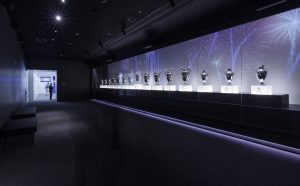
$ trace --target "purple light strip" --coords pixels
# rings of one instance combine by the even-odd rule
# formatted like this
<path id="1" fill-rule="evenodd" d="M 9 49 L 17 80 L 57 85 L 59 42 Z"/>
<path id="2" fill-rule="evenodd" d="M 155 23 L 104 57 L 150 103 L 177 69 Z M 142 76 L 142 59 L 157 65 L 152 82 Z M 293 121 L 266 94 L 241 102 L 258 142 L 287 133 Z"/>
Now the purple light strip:
<path id="1" fill-rule="evenodd" d="M 261 149 L 278 152 L 285 153 L 285 155 L 292 155 L 296 158 L 300 160 L 300 149 L 298 149 L 275 143 L 246 136 L 226 131 L 206 126 L 174 118 L 153 113 L 137 109 L 116 104 L 109 102 L 104 101 L 95 99 L 92 99 L 91 101 L 112 107 L 129 112 L 155 119 L 167 122 L 167 123 L 176 125 L 182 127 L 203 132 L 212 135 L 223 138 L 224 139 L 225 138 L 230 140 L 248 145 L 257 147 Z"/>

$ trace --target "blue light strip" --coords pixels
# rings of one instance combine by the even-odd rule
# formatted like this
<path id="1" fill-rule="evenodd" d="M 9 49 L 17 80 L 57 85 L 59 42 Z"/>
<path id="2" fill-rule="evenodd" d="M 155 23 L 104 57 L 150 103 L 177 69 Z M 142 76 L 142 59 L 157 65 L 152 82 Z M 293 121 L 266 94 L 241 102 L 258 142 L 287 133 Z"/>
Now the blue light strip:
<path id="1" fill-rule="evenodd" d="M 246 136 L 214 128 L 182 120 L 170 117 L 149 112 L 133 108 L 120 105 L 113 103 L 100 100 L 96 99 L 92 99 L 91 101 L 122 110 L 133 113 L 141 115 L 158 120 L 164 121 L 170 124 L 173 124 L 182 127 L 203 132 L 207 134 L 214 135 L 214 136 L 219 137 L 225 138 L 231 140 L 235 142 L 242 143 L 249 146 L 255 146 L 264 150 L 277 151 L 284 153 L 289 153 L 286 155 L 295 155 L 297 156 L 295 157 L 300 159 L 300 149 L 298 149 L 275 143 Z"/>

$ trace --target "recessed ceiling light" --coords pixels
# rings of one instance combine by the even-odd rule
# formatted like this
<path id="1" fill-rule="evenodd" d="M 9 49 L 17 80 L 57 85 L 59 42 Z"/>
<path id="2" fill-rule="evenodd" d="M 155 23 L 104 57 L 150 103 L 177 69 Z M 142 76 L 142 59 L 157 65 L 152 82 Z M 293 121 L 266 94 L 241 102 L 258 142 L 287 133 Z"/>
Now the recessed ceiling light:
<path id="1" fill-rule="evenodd" d="M 61 0 L 61 3 L 65 3 L 67 1 L 65 0 Z"/>
<path id="2" fill-rule="evenodd" d="M 55 30 L 53 31 L 56 33 L 59 31 Z"/>
<path id="3" fill-rule="evenodd" d="M 55 18 L 56 21 L 58 22 L 62 21 L 62 17 L 60 15 L 56 15 Z"/>
<path id="4" fill-rule="evenodd" d="M 54 41 L 56 39 L 53 38 L 50 40 Z"/>
<path id="5" fill-rule="evenodd" d="M 143 12 L 140 10 L 137 12 L 140 14 Z"/>

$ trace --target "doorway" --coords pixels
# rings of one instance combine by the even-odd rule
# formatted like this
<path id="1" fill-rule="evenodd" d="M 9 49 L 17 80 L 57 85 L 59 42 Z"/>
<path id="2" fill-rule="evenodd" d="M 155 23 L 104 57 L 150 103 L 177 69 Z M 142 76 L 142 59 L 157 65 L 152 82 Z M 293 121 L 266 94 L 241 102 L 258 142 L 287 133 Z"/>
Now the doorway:
<path id="1" fill-rule="evenodd" d="M 55 70 L 27 70 L 26 77 L 27 75 L 27 102 L 38 101 L 56 101 L 57 99 L 57 71 Z M 52 100 L 50 100 L 50 96 L 49 89 L 51 89 L 51 84 L 53 88 Z"/>

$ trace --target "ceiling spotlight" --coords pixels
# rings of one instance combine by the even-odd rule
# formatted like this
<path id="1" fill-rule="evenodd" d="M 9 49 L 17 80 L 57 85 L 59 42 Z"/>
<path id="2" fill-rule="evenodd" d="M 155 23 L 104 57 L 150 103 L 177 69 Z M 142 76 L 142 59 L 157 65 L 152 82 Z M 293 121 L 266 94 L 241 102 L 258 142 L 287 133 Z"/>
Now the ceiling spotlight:
<path id="1" fill-rule="evenodd" d="M 61 0 L 61 3 L 65 3 L 66 1 L 65 0 Z"/>
<path id="2" fill-rule="evenodd" d="M 59 31 L 55 30 L 53 31 L 56 33 Z"/>
<path id="3" fill-rule="evenodd" d="M 60 15 L 56 15 L 55 18 L 56 21 L 58 22 L 62 21 L 62 17 Z"/>

